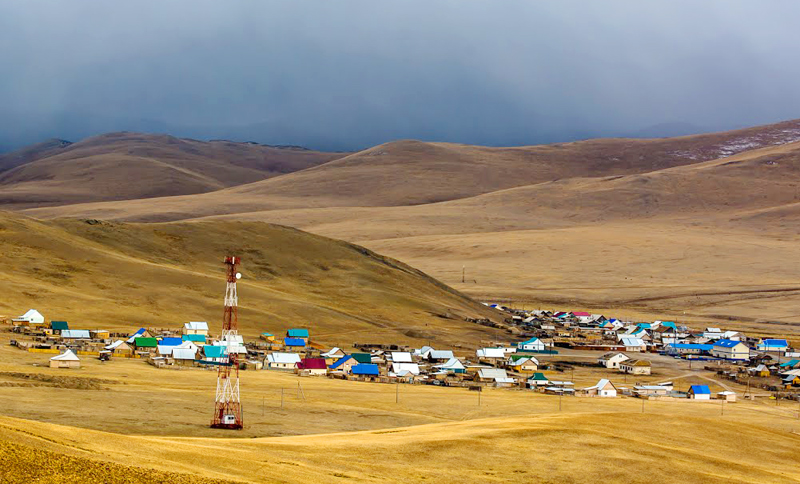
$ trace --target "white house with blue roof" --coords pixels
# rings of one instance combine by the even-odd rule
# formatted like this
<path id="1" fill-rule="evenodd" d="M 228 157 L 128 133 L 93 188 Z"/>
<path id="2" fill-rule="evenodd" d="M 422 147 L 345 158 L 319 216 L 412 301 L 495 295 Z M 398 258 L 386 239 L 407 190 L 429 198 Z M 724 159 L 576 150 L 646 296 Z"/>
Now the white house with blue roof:
<path id="1" fill-rule="evenodd" d="M 750 359 L 750 348 L 740 341 L 721 339 L 714 342 L 711 349 L 712 356 L 728 360 L 739 361 L 745 361 Z"/>
<path id="2" fill-rule="evenodd" d="M 788 343 L 786 339 L 763 339 L 758 343 L 757 348 L 760 351 L 768 351 L 779 352 L 786 351 L 789 347 Z"/>

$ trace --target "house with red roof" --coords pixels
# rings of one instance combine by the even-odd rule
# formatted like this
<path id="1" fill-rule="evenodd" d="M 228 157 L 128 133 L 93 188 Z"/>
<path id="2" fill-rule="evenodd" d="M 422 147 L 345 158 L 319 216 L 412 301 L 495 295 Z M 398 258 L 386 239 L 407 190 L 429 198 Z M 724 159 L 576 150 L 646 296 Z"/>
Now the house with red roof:
<path id="1" fill-rule="evenodd" d="M 297 374 L 314 375 L 319 375 L 323 376 L 327 374 L 327 367 L 325 359 L 321 358 L 303 358 L 297 365 Z"/>

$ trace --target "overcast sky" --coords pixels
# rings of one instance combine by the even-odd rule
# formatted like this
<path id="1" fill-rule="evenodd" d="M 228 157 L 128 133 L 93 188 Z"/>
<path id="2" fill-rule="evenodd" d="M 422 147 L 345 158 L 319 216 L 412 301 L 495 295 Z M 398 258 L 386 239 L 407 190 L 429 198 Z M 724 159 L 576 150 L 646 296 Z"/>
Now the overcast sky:
<path id="1" fill-rule="evenodd" d="M 391 2 L 376 0 L 223 0 L 85 1 L 0 0 L 0 150 L 55 136 L 72 140 L 96 133 L 126 129 L 207 138 L 225 138 L 331 149 L 356 149 L 403 137 L 496 145 L 537 143 L 606 135 L 671 134 L 689 130 L 714 130 L 800 118 L 800 1 L 658 1 L 408 0 Z"/>

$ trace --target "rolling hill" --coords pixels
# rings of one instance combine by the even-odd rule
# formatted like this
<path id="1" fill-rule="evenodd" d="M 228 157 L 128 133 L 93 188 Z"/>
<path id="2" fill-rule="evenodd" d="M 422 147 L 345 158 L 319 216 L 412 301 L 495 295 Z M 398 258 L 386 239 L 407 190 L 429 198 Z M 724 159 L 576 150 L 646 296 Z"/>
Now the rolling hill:
<path id="1" fill-rule="evenodd" d="M 512 148 L 492 148 L 410 141 L 393 142 L 297 172 L 203 194 L 152 199 L 69 205 L 28 210 L 27 214 L 38 217 L 85 217 L 149 222 L 215 219 L 272 222 L 354 242 L 404 261 L 480 299 L 514 299 L 540 305 L 567 305 L 612 311 L 629 309 L 653 312 L 653 317 L 733 319 L 743 329 L 798 333 L 796 304 L 800 304 L 800 273 L 783 261 L 797 259 L 797 212 L 800 208 L 800 120 L 721 133 L 650 140 L 603 139 L 553 145 Z M 465 265 L 470 278 L 462 283 L 461 272 Z M 761 325 L 775 320 L 792 326 Z"/>
<path id="2" fill-rule="evenodd" d="M 208 192 L 240 184 L 252 182 L 303 169 L 341 157 L 345 154 L 316 152 L 296 147 L 275 147 L 255 144 L 220 141 L 203 142 L 162 135 L 152 135 L 122 132 L 97 136 L 73 143 L 56 140 L 37 145 L 0 157 L 0 207 L 13 208 L 108 200 L 121 200 Z"/>
<path id="3" fill-rule="evenodd" d="M 281 332 L 291 326 L 309 327 L 318 340 L 349 342 L 367 338 L 371 341 L 416 342 L 434 340 L 452 343 L 478 340 L 486 329 L 463 318 L 496 318 L 495 312 L 406 265 L 357 246 L 284 227 L 258 223 L 224 221 L 166 224 L 129 224 L 88 220 L 64 220 L 45 222 L 0 212 L 0 247 L 4 256 L 0 271 L 0 312 L 11 318 L 33 306 L 50 318 L 69 320 L 73 326 L 128 330 L 139 326 L 176 327 L 189 320 L 218 321 L 221 317 L 222 292 L 224 287 L 221 259 L 226 254 L 239 254 L 243 259 L 240 295 L 242 332 L 253 338 L 263 331 Z"/>

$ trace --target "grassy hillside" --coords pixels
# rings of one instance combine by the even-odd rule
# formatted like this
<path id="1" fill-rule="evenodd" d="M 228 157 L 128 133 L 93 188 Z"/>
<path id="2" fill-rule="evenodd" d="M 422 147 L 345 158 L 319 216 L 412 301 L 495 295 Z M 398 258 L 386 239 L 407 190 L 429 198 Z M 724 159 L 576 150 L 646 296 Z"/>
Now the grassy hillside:
<path id="1" fill-rule="evenodd" d="M 323 153 L 292 147 L 279 148 L 249 143 L 237 143 L 225 141 L 204 142 L 177 138 L 165 135 L 153 135 L 133 133 L 113 133 L 86 139 L 72 144 L 46 143 L 0 157 L 0 207 L 13 208 L 104 200 L 122 200 L 207 192 L 304 169 L 345 155 L 334 153 Z"/>
<path id="2" fill-rule="evenodd" d="M 396 341 L 418 342 L 430 339 L 453 343 L 480 339 L 483 327 L 463 321 L 463 317 L 494 317 L 492 311 L 406 265 L 346 243 L 304 233 L 294 229 L 261 223 L 213 222 L 142 225 L 78 220 L 40 221 L 0 212 L 0 248 L 5 256 L 0 264 L 0 312 L 13 317 L 34 306 L 51 319 L 67 319 L 76 327 L 102 327 L 108 329 L 130 329 L 141 325 L 176 326 L 190 320 L 208 320 L 214 327 L 221 317 L 224 286 L 222 257 L 228 254 L 241 255 L 244 278 L 240 283 L 241 325 L 243 332 L 252 337 L 263 331 L 281 332 L 289 327 L 306 326 L 323 342 L 347 333 L 346 340 Z"/>

